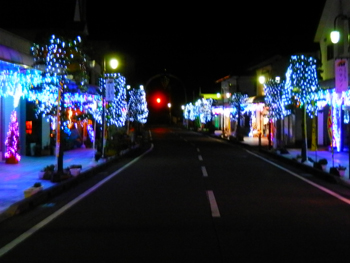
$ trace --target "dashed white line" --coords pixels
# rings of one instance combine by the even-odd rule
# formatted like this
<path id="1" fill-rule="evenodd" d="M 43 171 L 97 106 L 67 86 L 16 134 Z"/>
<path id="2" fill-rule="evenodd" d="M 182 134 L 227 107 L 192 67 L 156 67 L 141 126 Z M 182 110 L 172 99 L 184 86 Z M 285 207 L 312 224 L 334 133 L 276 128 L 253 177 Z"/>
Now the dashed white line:
<path id="1" fill-rule="evenodd" d="M 203 159 L 201 155 L 198 155 L 198 159 L 201 161 L 203 161 Z"/>
<path id="2" fill-rule="evenodd" d="M 208 190 L 207 193 L 208 198 L 209 200 L 210 208 L 212 213 L 212 217 L 221 217 L 218 206 L 217 205 L 216 200 L 214 194 L 212 190 Z"/>
<path id="3" fill-rule="evenodd" d="M 207 170 L 206 170 L 205 166 L 202 166 L 201 168 L 203 176 L 206 177 L 208 176 Z"/>

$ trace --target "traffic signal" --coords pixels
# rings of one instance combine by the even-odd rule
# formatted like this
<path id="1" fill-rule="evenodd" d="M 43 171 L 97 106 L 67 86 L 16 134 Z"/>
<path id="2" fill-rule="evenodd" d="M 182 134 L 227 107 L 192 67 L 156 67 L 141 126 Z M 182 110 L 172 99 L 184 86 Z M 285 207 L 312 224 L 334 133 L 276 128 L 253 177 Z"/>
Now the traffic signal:
<path id="1" fill-rule="evenodd" d="M 150 94 L 149 95 L 149 106 L 153 107 L 157 109 L 165 108 L 168 100 L 166 95 L 161 91 L 156 91 Z"/>

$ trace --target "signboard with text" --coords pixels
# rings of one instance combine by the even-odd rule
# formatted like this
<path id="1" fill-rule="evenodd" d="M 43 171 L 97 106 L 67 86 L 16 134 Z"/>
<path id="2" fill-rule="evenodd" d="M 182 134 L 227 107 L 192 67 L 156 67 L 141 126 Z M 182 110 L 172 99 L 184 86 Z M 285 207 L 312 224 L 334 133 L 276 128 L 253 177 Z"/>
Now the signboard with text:
<path id="1" fill-rule="evenodd" d="M 348 87 L 348 59 L 340 58 L 342 59 L 336 59 L 335 62 L 335 89 L 336 93 L 340 93 L 344 91 L 347 91 Z"/>
<path id="2" fill-rule="evenodd" d="M 107 102 L 112 102 L 114 99 L 115 94 L 114 85 L 114 80 L 112 79 L 107 79 L 106 82 L 106 93 L 105 98 Z"/>

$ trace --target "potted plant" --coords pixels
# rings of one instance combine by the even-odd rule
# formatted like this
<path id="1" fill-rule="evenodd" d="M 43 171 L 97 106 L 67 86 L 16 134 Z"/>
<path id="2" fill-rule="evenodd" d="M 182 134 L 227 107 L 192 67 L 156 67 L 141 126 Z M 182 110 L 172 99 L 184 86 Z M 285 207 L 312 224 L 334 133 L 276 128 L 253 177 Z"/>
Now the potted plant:
<path id="1" fill-rule="evenodd" d="M 71 165 L 69 168 L 70 173 L 72 176 L 76 176 L 80 174 L 80 170 L 82 169 L 82 165 Z"/>
<path id="2" fill-rule="evenodd" d="M 53 165 L 48 165 L 45 167 L 40 171 L 39 172 L 39 179 L 46 179 L 50 180 L 54 172 L 55 165 L 51 164 Z"/>
<path id="3" fill-rule="evenodd" d="M 34 194 L 39 192 L 42 191 L 43 187 L 42 187 L 41 183 L 38 182 L 33 185 L 33 186 L 29 188 L 24 191 L 25 198 L 27 198 L 33 195 Z"/>
<path id="4" fill-rule="evenodd" d="M 318 163 L 319 164 L 321 165 L 323 171 L 324 170 L 325 172 L 326 168 L 326 167 L 328 163 L 327 159 L 323 158 L 319 160 Z"/>
<path id="5" fill-rule="evenodd" d="M 339 173 L 340 176 L 344 176 L 346 168 L 346 167 L 339 164 L 337 167 L 337 169 Z"/>

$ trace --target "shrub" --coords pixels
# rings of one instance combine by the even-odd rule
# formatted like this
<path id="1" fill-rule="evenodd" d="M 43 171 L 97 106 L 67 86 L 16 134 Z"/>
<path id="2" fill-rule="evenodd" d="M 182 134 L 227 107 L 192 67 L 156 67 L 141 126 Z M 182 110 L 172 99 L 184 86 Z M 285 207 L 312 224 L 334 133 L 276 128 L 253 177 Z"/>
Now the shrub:
<path id="1" fill-rule="evenodd" d="M 338 170 L 346 170 L 346 167 L 339 164 L 337 167 Z"/>
<path id="2" fill-rule="evenodd" d="M 323 158 L 319 160 L 318 163 L 322 165 L 327 165 L 328 163 L 327 159 Z"/>
<path id="3" fill-rule="evenodd" d="M 32 186 L 36 188 L 37 187 L 41 187 L 41 183 L 39 182 L 37 182 Z"/>

